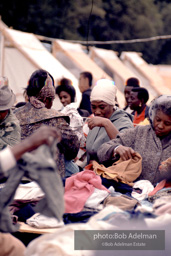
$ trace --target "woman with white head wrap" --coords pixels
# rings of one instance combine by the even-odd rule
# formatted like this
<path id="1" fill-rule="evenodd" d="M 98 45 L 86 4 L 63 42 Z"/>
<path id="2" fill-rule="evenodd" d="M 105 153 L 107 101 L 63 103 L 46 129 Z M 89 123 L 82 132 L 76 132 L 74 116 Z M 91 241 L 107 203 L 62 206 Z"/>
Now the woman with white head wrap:
<path id="1" fill-rule="evenodd" d="M 171 149 L 171 95 L 162 95 L 152 101 L 150 105 L 149 112 L 149 116 L 150 124 L 145 126 L 137 126 L 124 132 L 124 134 L 119 134 L 116 139 L 106 143 L 101 146 L 98 151 L 98 158 L 101 163 L 108 161 L 113 157 L 114 153 L 119 155 L 122 160 L 125 161 L 129 159 L 137 152 L 141 155 L 142 159 L 142 172 L 138 179 L 149 180 L 154 186 L 160 180 L 161 176 L 159 169 L 159 166 L 170 157 Z"/>
<path id="2" fill-rule="evenodd" d="M 101 79 L 99 80 L 98 80 L 96 85 L 93 89 L 90 96 L 90 101 L 103 101 L 107 103 L 112 106 L 115 106 L 116 100 L 115 102 L 116 98 L 117 88 L 115 85 L 114 81 L 106 79 Z"/>
<path id="3" fill-rule="evenodd" d="M 124 111 L 116 107 L 116 96 L 117 88 L 112 80 L 104 79 L 99 79 L 97 83 L 92 90 L 90 97 L 92 113 L 94 114 L 94 117 L 88 119 L 88 124 L 90 131 L 89 131 L 86 143 L 87 159 L 89 164 L 89 160 L 97 160 L 97 151 L 101 144 L 115 138 L 118 133 L 122 132 L 126 129 L 133 127 L 132 120 L 132 116 Z"/>

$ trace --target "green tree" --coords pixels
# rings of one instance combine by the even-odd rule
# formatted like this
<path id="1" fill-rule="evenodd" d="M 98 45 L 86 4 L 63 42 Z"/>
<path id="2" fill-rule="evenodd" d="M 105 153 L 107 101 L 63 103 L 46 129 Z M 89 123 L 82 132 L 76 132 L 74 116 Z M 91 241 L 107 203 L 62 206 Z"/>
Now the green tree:
<path id="1" fill-rule="evenodd" d="M 140 38 L 145 38 L 154 36 L 162 34 L 163 22 L 162 24 L 161 16 L 156 6 L 153 2 L 153 0 L 138 0 L 140 1 L 132 0 L 103 0 L 103 7 L 106 12 L 105 21 L 106 19 L 106 26 L 102 32 L 101 30 L 101 40 L 124 40 Z M 112 49 L 120 53 L 123 51 L 135 51 L 142 52 L 145 59 L 149 62 L 155 63 L 157 60 L 157 56 L 163 43 L 155 41 L 153 42 L 144 43 L 124 44 L 116 44 L 108 46 L 104 45 L 101 46 Z"/>
<path id="2" fill-rule="evenodd" d="M 170 25 L 171 19 L 171 5 L 170 0 L 95 0 L 80 0 L 78 1 L 68 0 L 0 0 L 0 14 L 4 22 L 9 26 L 22 31 L 29 32 L 50 37 L 59 38 L 69 40 L 78 40 L 91 41 L 95 40 L 99 41 L 122 40 L 141 38 L 145 38 L 160 35 L 171 34 L 171 29 Z M 159 40 L 143 43 L 121 44 L 106 44 L 96 45 L 96 46 L 108 49 L 112 49 L 120 53 L 123 51 L 133 51 L 142 52 L 144 58 L 147 62 L 155 64 L 162 63 L 171 63 L 170 40 Z"/>
<path id="3" fill-rule="evenodd" d="M 163 34 L 166 35 L 171 35 L 171 25 L 170 27 L 171 21 L 171 3 L 170 1 L 162 0 L 158 1 L 157 0 L 157 5 L 162 18 L 163 24 Z M 162 47 L 158 55 L 158 63 L 165 64 L 171 64 L 171 46 L 170 48 L 171 43 L 171 39 L 166 39 L 168 40 L 164 40 L 163 43 Z M 168 3 L 169 1 L 169 5 Z"/>

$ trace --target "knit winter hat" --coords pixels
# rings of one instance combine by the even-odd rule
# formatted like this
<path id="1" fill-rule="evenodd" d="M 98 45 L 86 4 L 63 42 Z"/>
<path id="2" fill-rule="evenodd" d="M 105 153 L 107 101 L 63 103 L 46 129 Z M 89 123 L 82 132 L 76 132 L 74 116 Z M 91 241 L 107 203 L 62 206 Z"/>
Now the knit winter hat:
<path id="1" fill-rule="evenodd" d="M 96 84 L 92 90 L 90 97 L 90 101 L 103 101 L 108 104 L 114 106 L 116 102 L 115 101 L 116 96 L 117 88 L 114 83 L 114 81 L 107 79 L 99 79 Z"/>

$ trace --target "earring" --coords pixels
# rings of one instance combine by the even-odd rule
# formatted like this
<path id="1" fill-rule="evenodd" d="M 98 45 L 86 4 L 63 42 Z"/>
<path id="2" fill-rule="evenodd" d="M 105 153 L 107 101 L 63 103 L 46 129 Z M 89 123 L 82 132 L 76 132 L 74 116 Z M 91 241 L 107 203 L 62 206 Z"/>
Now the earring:
<path id="1" fill-rule="evenodd" d="M 142 103 L 140 101 L 139 107 L 142 107 Z"/>

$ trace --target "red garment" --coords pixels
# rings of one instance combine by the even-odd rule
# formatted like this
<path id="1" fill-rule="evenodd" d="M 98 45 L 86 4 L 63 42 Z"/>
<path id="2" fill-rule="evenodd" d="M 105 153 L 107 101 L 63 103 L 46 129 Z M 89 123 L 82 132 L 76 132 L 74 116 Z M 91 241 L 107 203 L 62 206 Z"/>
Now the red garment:
<path id="1" fill-rule="evenodd" d="M 145 117 L 145 114 L 146 106 L 143 111 L 142 110 L 141 114 L 138 115 L 136 110 L 133 121 L 134 127 L 141 122 L 144 121 Z"/>
<path id="2" fill-rule="evenodd" d="M 84 170 L 66 179 L 65 188 L 64 198 L 65 204 L 65 213 L 75 213 L 80 212 L 83 208 L 87 200 L 94 191 L 95 188 L 108 191 L 108 189 L 102 185 L 101 179 L 99 175 L 96 175 L 93 171 L 89 170 Z"/>

